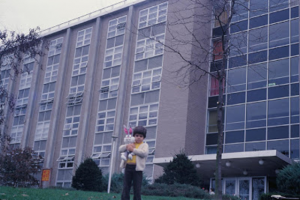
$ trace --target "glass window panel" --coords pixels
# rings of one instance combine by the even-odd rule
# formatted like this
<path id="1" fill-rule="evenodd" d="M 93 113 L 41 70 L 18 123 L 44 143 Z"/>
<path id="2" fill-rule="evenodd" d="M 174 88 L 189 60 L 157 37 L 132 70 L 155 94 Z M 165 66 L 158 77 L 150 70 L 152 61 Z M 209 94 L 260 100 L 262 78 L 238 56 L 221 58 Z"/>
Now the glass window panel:
<path id="1" fill-rule="evenodd" d="M 292 125 L 291 128 L 291 138 L 299 137 L 299 124 L 295 125 Z"/>
<path id="2" fill-rule="evenodd" d="M 244 53 L 246 53 L 247 49 L 247 32 L 240 32 L 242 33 L 233 34 L 231 37 L 230 41 L 231 45 L 230 54 L 233 55 L 240 55 Z M 219 57 L 222 58 L 222 54 L 221 53 Z M 222 51 L 222 49 L 220 48 L 221 49 L 220 54 Z M 215 59 L 217 59 L 216 57 Z"/>
<path id="3" fill-rule="evenodd" d="M 226 132 L 225 137 L 225 143 L 233 143 L 244 142 L 244 131 L 233 131 L 231 132 Z"/>
<path id="4" fill-rule="evenodd" d="M 218 131 L 217 126 L 217 111 L 215 110 L 210 110 L 209 113 L 209 119 L 208 132 L 216 132 Z"/>
<path id="5" fill-rule="evenodd" d="M 210 145 L 217 144 L 218 138 L 218 134 L 207 134 L 206 137 L 206 145 Z"/>
<path id="6" fill-rule="evenodd" d="M 278 141 L 269 141 L 267 144 L 267 149 L 270 150 L 276 150 L 287 156 L 289 156 L 289 141 L 287 140 L 282 140 Z"/>
<path id="7" fill-rule="evenodd" d="M 290 26 L 291 30 L 291 43 L 298 42 L 299 42 L 299 19 L 294 19 L 296 20 L 292 20 L 291 23 L 291 28 Z"/>
<path id="8" fill-rule="evenodd" d="M 264 142 L 258 142 L 254 143 L 246 143 L 245 147 L 245 151 L 257 151 L 266 150 L 266 143 Z"/>
<path id="9" fill-rule="evenodd" d="M 257 103 L 247 104 L 246 119 L 247 120 L 246 123 L 247 128 L 259 127 L 266 126 L 266 102 L 259 102 Z"/>
<path id="10" fill-rule="evenodd" d="M 244 20 L 246 21 L 236 22 L 238 23 L 233 23 L 230 28 L 231 32 L 232 33 L 233 33 L 245 30 L 248 28 L 248 20 Z"/>
<path id="11" fill-rule="evenodd" d="M 158 102 L 159 98 L 159 91 L 153 91 L 149 92 L 146 92 L 145 94 L 146 98 L 145 99 L 145 103 L 151 103 Z"/>
<path id="12" fill-rule="evenodd" d="M 269 52 L 269 60 L 272 60 L 281 58 L 288 57 L 289 55 L 289 46 L 285 46 L 283 47 L 276 48 L 274 49 L 270 49 Z"/>
<path id="13" fill-rule="evenodd" d="M 216 154 L 217 150 L 217 147 L 213 147 L 215 146 L 211 147 L 206 147 L 206 154 Z"/>
<path id="14" fill-rule="evenodd" d="M 289 0 L 270 0 L 269 4 L 270 10 L 271 11 L 273 11 L 288 7 Z"/>
<path id="15" fill-rule="evenodd" d="M 265 191 L 265 178 L 263 177 L 261 178 L 252 178 L 252 200 L 258 200 L 260 199 L 260 195 L 264 193 Z"/>
<path id="16" fill-rule="evenodd" d="M 268 48 L 267 47 L 267 39 L 268 39 L 267 35 L 267 31 L 268 31 L 267 27 L 261 27 L 263 28 L 254 29 L 250 30 L 249 33 L 249 51 L 255 51 Z"/>
<path id="17" fill-rule="evenodd" d="M 299 61 L 299 57 L 294 57 L 292 58 L 291 59 L 291 71 L 290 69 L 291 77 L 291 82 L 298 82 L 299 71 L 298 66 Z"/>
<path id="18" fill-rule="evenodd" d="M 270 26 L 270 30 L 269 35 L 270 45 L 269 43 L 270 48 L 272 47 L 284 45 L 289 43 L 289 21 L 285 21 L 287 22 L 279 23 L 278 23 L 274 25 Z M 283 30 L 285 31 L 282 31 Z"/>
<path id="19" fill-rule="evenodd" d="M 268 85 L 270 86 L 282 84 L 290 82 L 289 81 L 289 59 L 283 59 L 281 60 L 280 60 L 272 62 L 269 63 L 269 81 Z"/>
<path id="20" fill-rule="evenodd" d="M 266 140 L 266 128 L 262 128 L 260 129 L 254 129 L 246 130 L 246 140 L 247 142 L 252 141 L 257 141 Z"/>
<path id="21" fill-rule="evenodd" d="M 289 96 L 289 85 L 283 85 L 285 86 L 270 87 L 268 90 L 268 98 L 271 99 L 283 97 L 285 97 Z"/>
<path id="22" fill-rule="evenodd" d="M 235 11 L 233 16 L 232 17 L 232 21 L 238 21 L 244 19 L 248 17 L 248 0 L 237 0 L 234 6 L 234 11 Z"/>
<path id="23" fill-rule="evenodd" d="M 282 126 L 278 127 L 272 127 L 268 128 L 268 140 L 277 139 L 281 139 L 290 137 L 289 136 L 289 127 L 287 126 Z"/>
<path id="24" fill-rule="evenodd" d="M 294 97 L 292 98 L 291 99 L 291 123 L 299 123 L 299 97 Z"/>
<path id="25" fill-rule="evenodd" d="M 248 84 L 248 89 L 253 89 L 262 87 L 266 87 L 267 69 L 267 63 L 262 63 L 260 64 L 252 65 L 248 67 L 248 80 L 247 78 Z"/>
<path id="26" fill-rule="evenodd" d="M 226 112 L 226 130 L 242 129 L 244 128 L 245 114 L 245 105 L 239 105 L 237 106 L 233 106 L 227 107 Z"/>
<path id="27" fill-rule="evenodd" d="M 298 55 L 299 55 L 299 44 L 293 44 L 295 45 L 291 45 L 291 56 Z"/>
<path id="28" fill-rule="evenodd" d="M 297 84 L 292 84 L 291 87 L 291 96 L 299 95 L 299 83 L 295 83 Z"/>
<path id="29" fill-rule="evenodd" d="M 246 68 L 244 67 L 242 68 L 241 68 L 230 70 L 228 72 L 228 79 L 227 84 L 228 82 L 227 91 L 228 93 L 240 91 L 242 91 L 246 89 Z"/>
<path id="30" fill-rule="evenodd" d="M 299 17 L 299 7 L 298 6 L 291 9 L 291 17 L 294 18 Z"/>
<path id="31" fill-rule="evenodd" d="M 291 140 L 291 147 L 290 151 L 291 150 L 290 154 L 290 158 L 294 159 L 298 159 L 300 158 L 299 155 L 299 139 L 295 139 L 297 140 Z"/>
<path id="32" fill-rule="evenodd" d="M 158 57 L 150 58 L 149 60 L 149 64 L 148 69 L 156 68 L 157 67 L 161 67 L 162 65 L 162 56 L 156 56 Z"/>
<path id="33" fill-rule="evenodd" d="M 247 63 L 247 59 L 246 55 L 242 55 L 244 56 L 239 56 L 230 58 L 229 63 L 229 68 L 230 68 L 246 65 Z"/>
<path id="34" fill-rule="evenodd" d="M 285 9 L 287 10 L 284 10 L 273 13 L 270 14 L 270 23 L 273 23 L 289 19 L 289 9 Z"/>
<path id="35" fill-rule="evenodd" d="M 244 150 L 244 144 L 234 144 L 230 145 L 224 145 L 224 151 L 225 153 L 238 152 L 243 152 Z"/>
<path id="36" fill-rule="evenodd" d="M 265 61 L 267 60 L 267 51 L 259 51 L 261 52 L 252 53 L 248 55 L 248 63 L 251 64 L 252 64 Z"/>
<path id="37" fill-rule="evenodd" d="M 241 92 L 239 93 L 228 94 L 227 97 L 227 104 L 230 105 L 242 103 L 246 102 L 245 101 L 245 92 Z"/>
<path id="38" fill-rule="evenodd" d="M 253 28 L 266 25 L 268 24 L 268 15 L 263 15 L 265 16 L 261 16 L 250 19 L 250 28 Z"/>
<path id="39" fill-rule="evenodd" d="M 265 1 L 259 0 L 251 0 L 250 3 L 250 17 L 251 17 L 263 14 L 268 12 L 268 1 L 264 0 Z"/>
<path id="40" fill-rule="evenodd" d="M 139 61 L 135 62 L 135 67 L 134 72 L 136 72 L 143 71 L 147 69 L 147 59 L 146 59 Z"/>
<path id="41" fill-rule="evenodd" d="M 277 100 L 269 101 L 268 110 L 268 124 L 269 126 L 274 125 L 286 124 L 289 123 L 289 100 L 288 98 L 286 99 L 281 99 Z"/>

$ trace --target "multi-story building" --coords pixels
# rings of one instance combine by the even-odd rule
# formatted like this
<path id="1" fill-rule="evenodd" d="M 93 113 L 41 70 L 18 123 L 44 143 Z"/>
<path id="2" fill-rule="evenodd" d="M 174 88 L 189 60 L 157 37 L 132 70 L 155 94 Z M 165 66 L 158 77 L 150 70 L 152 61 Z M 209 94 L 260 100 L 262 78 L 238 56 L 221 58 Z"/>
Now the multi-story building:
<path id="1" fill-rule="evenodd" d="M 77 166 L 87 157 L 92 157 L 104 174 L 110 172 L 120 172 L 119 166 L 120 158 L 117 148 L 124 140 L 123 125 L 144 125 L 148 131 L 145 141 L 149 144 L 150 149 L 146 164 L 145 175 L 151 180 L 162 174 L 162 167 L 170 161 L 174 155 L 184 149 L 187 154 L 198 169 L 199 174 L 213 187 L 217 139 L 217 117 L 218 84 L 213 76 L 204 76 L 191 85 L 193 75 L 182 67 L 187 63 L 169 47 L 176 46 L 175 42 L 181 38 L 192 41 L 210 35 L 210 39 L 205 44 L 209 48 L 219 42 L 220 24 L 208 21 L 204 27 L 192 19 L 186 27 L 182 22 L 174 23 L 175 16 L 190 19 L 211 14 L 197 6 L 197 1 L 176 0 L 137 1 L 126 1 L 43 31 L 42 35 L 49 43 L 49 48 L 45 52 L 45 56 L 39 58 L 42 68 L 32 60 L 24 59 L 24 67 L 32 73 L 22 75 L 17 81 L 5 81 L 9 89 L 18 95 L 17 107 L 13 116 L 8 113 L 7 129 L 13 139 L 12 144 L 21 147 L 30 146 L 44 158 L 43 168 L 51 170 L 50 182 L 43 182 L 44 186 L 55 186 L 70 187 L 72 178 Z M 240 1 L 245 9 L 237 9 L 230 28 L 231 44 L 240 42 L 238 51 L 232 50 L 227 62 L 224 113 L 223 191 L 228 194 L 238 194 L 247 199 L 257 199 L 257 194 L 268 191 L 272 186 L 277 173 L 281 168 L 299 158 L 299 2 L 291 0 L 278 1 L 270 0 L 260 1 Z M 202 68 L 213 74 L 215 69 L 210 67 L 209 60 L 216 62 L 221 57 L 215 56 L 202 64 Z M 184 52 L 192 58 L 197 49 L 191 43 L 184 46 Z M 185 81 L 189 87 L 181 87 Z M 1 74 L 6 73 L 6 69 L 2 69 Z"/>

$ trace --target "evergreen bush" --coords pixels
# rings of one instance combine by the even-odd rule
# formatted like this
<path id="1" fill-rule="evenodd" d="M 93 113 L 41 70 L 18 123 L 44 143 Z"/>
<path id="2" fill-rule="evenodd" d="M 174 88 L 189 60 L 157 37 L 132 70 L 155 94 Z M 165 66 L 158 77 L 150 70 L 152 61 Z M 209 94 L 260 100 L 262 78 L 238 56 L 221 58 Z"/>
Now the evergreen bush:
<path id="1" fill-rule="evenodd" d="M 89 191 L 102 191 L 102 173 L 95 162 L 90 158 L 88 158 L 82 163 L 81 163 L 75 173 L 75 176 L 73 176 L 72 181 L 72 187 L 78 190 Z"/>
<path id="2" fill-rule="evenodd" d="M 283 192 L 289 194 L 300 194 L 300 163 L 294 163 L 292 164 L 287 166 L 281 170 L 277 176 L 276 181 L 278 190 L 281 192 Z"/>
<path id="3" fill-rule="evenodd" d="M 165 167 L 164 168 L 164 174 L 154 181 L 157 183 L 161 183 L 172 184 L 177 183 L 184 184 L 188 184 L 196 186 L 200 186 L 202 182 L 199 177 L 197 173 L 193 163 L 188 158 L 185 154 L 186 153 L 180 152 L 182 153 L 177 154 L 169 164 Z"/>

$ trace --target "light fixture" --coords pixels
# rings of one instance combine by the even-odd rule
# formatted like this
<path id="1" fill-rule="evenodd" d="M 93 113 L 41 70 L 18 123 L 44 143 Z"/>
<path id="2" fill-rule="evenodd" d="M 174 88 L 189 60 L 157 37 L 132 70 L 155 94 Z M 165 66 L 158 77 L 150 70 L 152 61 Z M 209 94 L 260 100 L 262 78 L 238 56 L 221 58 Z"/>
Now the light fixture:
<path id="1" fill-rule="evenodd" d="M 260 165 L 263 165 L 264 164 L 264 160 L 260 159 L 259 162 Z"/>
<path id="2" fill-rule="evenodd" d="M 248 174 L 247 170 L 243 170 L 243 175 L 247 175 Z"/>
<path id="3" fill-rule="evenodd" d="M 231 166 L 231 162 L 229 161 L 227 161 L 226 164 L 227 167 L 230 167 Z"/>
<path id="4" fill-rule="evenodd" d="M 196 168 L 200 168 L 202 166 L 198 163 L 194 166 L 196 166 Z"/>

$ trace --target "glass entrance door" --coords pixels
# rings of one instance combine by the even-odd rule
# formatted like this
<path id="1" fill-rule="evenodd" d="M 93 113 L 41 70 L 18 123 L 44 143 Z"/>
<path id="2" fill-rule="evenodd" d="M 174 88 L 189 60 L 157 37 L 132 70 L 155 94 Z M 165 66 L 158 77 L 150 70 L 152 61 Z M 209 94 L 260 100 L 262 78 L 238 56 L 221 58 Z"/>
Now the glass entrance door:
<path id="1" fill-rule="evenodd" d="M 225 194 L 231 195 L 233 196 L 237 194 L 236 191 L 236 179 L 225 179 Z"/>
<path id="2" fill-rule="evenodd" d="M 239 198 L 240 196 L 241 200 L 250 200 L 250 178 L 242 178 L 244 179 L 239 179 L 238 182 Z"/>

